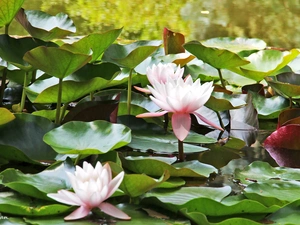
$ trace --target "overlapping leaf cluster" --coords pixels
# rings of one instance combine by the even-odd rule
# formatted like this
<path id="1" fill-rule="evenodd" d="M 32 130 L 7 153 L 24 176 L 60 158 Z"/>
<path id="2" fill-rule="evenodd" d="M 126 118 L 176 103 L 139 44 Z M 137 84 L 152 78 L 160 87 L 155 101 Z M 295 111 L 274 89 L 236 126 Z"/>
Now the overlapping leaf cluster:
<path id="1" fill-rule="evenodd" d="M 74 164 L 80 164 L 82 160 L 108 162 L 115 174 L 124 170 L 126 174 L 120 188 L 110 200 L 132 217 L 132 222 L 164 224 L 162 218 L 170 223 L 188 224 L 192 221 L 198 224 L 238 224 L 283 223 L 296 224 L 299 220 L 299 192 L 298 169 L 271 167 L 268 163 L 256 162 L 242 170 L 236 170 L 234 177 L 238 182 L 232 184 L 238 192 L 228 185 L 217 188 L 206 186 L 206 182 L 218 174 L 218 170 L 234 158 L 239 158 L 241 148 L 255 141 L 259 121 L 277 118 L 280 113 L 278 130 L 266 140 L 265 145 L 280 152 L 282 148 L 295 151 L 299 149 L 298 138 L 292 137 L 299 134 L 299 111 L 284 110 L 298 106 L 299 92 L 298 73 L 299 49 L 281 51 L 267 48 L 266 42 L 257 39 L 235 38 L 214 38 L 209 40 L 185 42 L 184 35 L 165 29 L 163 40 L 137 41 L 125 44 L 118 40 L 122 28 L 100 33 L 94 33 L 81 37 L 74 36 L 76 29 L 71 19 L 64 13 L 52 16 L 40 11 L 22 9 L 23 0 L 1 0 L 0 5 L 0 27 L 5 26 L 6 33 L 0 35 L 0 70 L 1 74 L 0 111 L 0 174 L 2 189 L 0 193 L 0 210 L 6 224 L 64 224 L 63 217 L 72 210 L 69 206 L 59 204 L 48 198 L 47 194 L 71 188 L 65 171 L 74 171 Z M 226 129 L 224 133 L 211 132 L 194 121 L 193 129 L 185 140 L 186 162 L 177 162 L 177 141 L 166 121 L 161 118 L 136 119 L 136 115 L 146 112 L 153 112 L 159 109 L 148 97 L 131 89 L 134 84 L 144 87 L 149 83 L 146 77 L 146 67 L 160 62 L 167 63 L 172 62 L 185 68 L 186 73 L 203 82 L 214 80 L 215 84 L 214 92 L 203 109 L 203 115 Z M 30 37 L 17 37 L 9 34 L 9 25 L 14 18 L 28 31 Z M 104 215 L 95 210 L 94 215 L 73 224 L 96 224 Z M 291 156 L 279 156 L 285 162 L 281 165 L 300 167 L 294 160 L 294 151 Z M 246 136 L 239 130 L 247 130 Z M 109 223 L 111 219 L 105 217 L 105 222 Z"/>

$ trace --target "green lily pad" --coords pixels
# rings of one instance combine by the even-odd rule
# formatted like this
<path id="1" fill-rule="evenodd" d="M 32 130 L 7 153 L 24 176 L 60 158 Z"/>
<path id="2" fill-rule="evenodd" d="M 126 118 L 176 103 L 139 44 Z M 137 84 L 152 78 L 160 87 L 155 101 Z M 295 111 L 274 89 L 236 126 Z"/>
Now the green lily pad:
<path id="1" fill-rule="evenodd" d="M 1 116 L 0 121 L 0 126 L 11 121 L 15 119 L 15 118 L 14 114 L 9 111 L 8 109 L 4 108 L 0 108 L 0 112 Z"/>
<path id="2" fill-rule="evenodd" d="M 253 104 L 256 109 L 258 113 L 258 117 L 261 119 L 271 119 L 278 118 L 278 117 L 282 110 L 289 108 L 289 102 L 287 99 L 280 96 L 275 96 L 268 98 L 265 97 L 253 92 L 250 93 L 253 97 Z"/>
<path id="3" fill-rule="evenodd" d="M 28 32 L 31 36 L 45 41 L 48 41 L 65 37 L 70 34 L 76 32 L 76 28 L 73 22 L 67 14 L 61 13 L 57 14 L 56 16 L 52 16 L 44 12 L 37 10 L 28 10 L 20 9 L 16 16 L 16 19 Z"/>
<path id="4" fill-rule="evenodd" d="M 121 67 L 126 67 L 132 69 L 133 69 L 139 64 L 152 54 L 154 51 L 158 49 L 161 44 L 161 41 L 139 41 L 126 45 L 113 44 L 109 46 L 109 48 L 105 51 L 103 56 L 102 59 L 104 61 L 115 63 Z"/>
<path id="5" fill-rule="evenodd" d="M 205 106 L 215 111 L 223 111 L 233 109 L 237 109 L 242 107 L 246 105 L 246 102 L 241 99 L 237 98 L 234 97 L 225 93 L 219 92 L 213 92 L 209 100 L 206 102 Z"/>
<path id="6" fill-rule="evenodd" d="M 81 53 L 75 53 L 62 49 L 55 47 L 45 47 L 41 46 L 43 47 L 38 47 L 27 52 L 23 57 L 25 61 L 29 62 L 32 66 L 58 78 L 64 78 L 69 75 L 73 73 L 80 68 L 90 61 L 92 57 L 89 53 L 85 54 Z"/>
<path id="7" fill-rule="evenodd" d="M 152 176 L 160 176 L 165 170 L 169 171 L 171 177 L 208 177 L 212 173 L 217 173 L 217 169 L 210 165 L 201 163 L 197 160 L 193 160 L 185 162 L 177 163 L 168 163 L 163 161 L 162 157 L 143 157 L 141 156 L 137 157 L 133 157 L 129 156 L 122 159 L 122 163 L 125 168 L 133 172 L 138 173 L 143 173 Z M 175 159 L 176 161 L 176 156 Z"/>
<path id="8" fill-rule="evenodd" d="M 0 27 L 2 27 L 6 25 L 9 25 L 14 18 L 16 14 L 22 6 L 24 2 L 24 0 L 2 0 L 0 3 Z"/>
<path id="9" fill-rule="evenodd" d="M 0 137 L 1 135 L 0 144 L 3 145 L 8 145 L 16 148 L 20 150 L 28 157 L 34 160 L 53 160 L 57 154 L 50 146 L 46 145 L 43 141 L 43 135 L 54 128 L 56 125 L 49 120 L 45 118 L 28 114 L 15 114 L 15 119 L 10 122 L 0 126 Z"/>
<path id="10" fill-rule="evenodd" d="M 3 34 L 1 35 L 0 36 L 0 57 L 16 66 L 17 67 L 23 70 L 28 71 L 33 69 L 31 65 L 23 59 L 23 57 L 27 51 L 29 51 L 39 46 L 57 46 L 56 44 L 49 42 L 45 42 L 38 39 L 34 39 L 30 37 L 19 38 L 15 38 L 11 37 L 8 35 Z"/>
<path id="11" fill-rule="evenodd" d="M 49 193 L 55 193 L 61 189 L 70 189 L 71 187 L 68 176 L 67 176 L 66 172 L 73 172 L 74 170 L 73 164 L 71 160 L 64 162 L 59 164 L 61 165 L 53 166 L 37 174 L 25 174 L 20 171 L 13 168 L 7 169 L 0 173 L 1 179 L 1 184 L 14 190 L 22 194 L 36 198 L 47 200 L 52 199 L 46 196 Z"/>
<path id="12" fill-rule="evenodd" d="M 102 154 L 107 152 L 121 147 L 131 142 L 131 132 L 129 128 L 121 124 L 113 124 L 105 121 L 97 120 L 99 121 L 87 122 L 75 121 L 69 122 L 59 127 L 52 130 L 46 134 L 44 136 L 43 140 L 49 145 L 57 152 L 61 154 Z M 71 140 L 73 141 L 66 142 L 66 140 Z"/>
<path id="13" fill-rule="evenodd" d="M 285 167 L 273 167 L 269 164 L 266 162 L 257 161 L 252 163 L 248 166 L 243 169 L 244 170 L 238 169 L 235 170 L 235 178 L 240 180 L 241 182 L 245 184 L 250 184 L 254 182 L 252 181 L 259 182 L 267 182 L 272 179 L 291 180 L 300 180 L 300 169 L 297 169 Z"/>
<path id="14" fill-rule="evenodd" d="M 274 205 L 283 206 L 295 200 L 300 199 L 300 182 L 296 181 L 271 180 L 270 180 L 266 182 L 256 182 L 248 185 L 244 190 L 244 195 L 248 198 L 260 202 L 266 206 L 270 206 Z"/>
<path id="15" fill-rule="evenodd" d="M 84 37 L 78 41 L 71 44 L 65 44 L 60 47 L 63 49 L 68 50 L 72 52 L 88 52 L 91 48 L 93 52 L 93 54 L 90 63 L 92 63 L 98 60 L 102 54 L 117 38 L 120 34 L 122 30 L 122 28 L 120 29 L 116 29 L 108 31 L 104 33 L 95 33 L 88 35 Z"/>
<path id="16" fill-rule="evenodd" d="M 267 44 L 263 40 L 255 38 L 247 38 L 239 37 L 235 38 L 229 37 L 216 37 L 218 38 L 213 38 L 205 40 L 201 42 L 204 46 L 209 47 L 221 49 L 226 49 L 232 52 L 237 53 L 238 53 L 242 51 L 257 50 L 262 50 L 266 48 Z"/>
<path id="17" fill-rule="evenodd" d="M 197 41 L 192 41 L 185 44 L 184 43 L 184 48 L 199 59 L 208 64 L 218 69 L 228 69 L 244 65 L 249 63 L 249 62 L 232 52 L 225 49 L 219 49 L 210 47 L 206 47 L 206 46 Z"/>
<path id="18" fill-rule="evenodd" d="M 34 200 L 32 198 L 12 192 L 0 192 L 0 212 L 14 215 L 25 216 L 49 216 L 61 214 L 66 212 L 70 212 L 71 206 L 68 206 L 60 204 L 52 204 L 48 201 Z M 49 183 L 49 180 L 46 182 Z"/>
<path id="19" fill-rule="evenodd" d="M 169 175 L 168 171 L 165 171 L 162 176 L 158 179 L 153 178 L 144 174 L 125 174 L 125 175 L 121 184 L 119 188 L 131 197 L 135 197 L 139 196 L 156 187 L 161 184 L 165 181 L 169 179 L 170 175 Z"/>
<path id="20" fill-rule="evenodd" d="M 245 58 L 251 63 L 245 65 L 240 66 L 242 67 L 230 69 L 239 74 L 254 80 L 258 82 L 264 79 L 265 77 L 270 76 L 281 69 L 299 55 L 299 50 L 295 49 L 291 49 L 293 50 L 283 52 L 275 50 L 262 50 L 252 54 Z"/>

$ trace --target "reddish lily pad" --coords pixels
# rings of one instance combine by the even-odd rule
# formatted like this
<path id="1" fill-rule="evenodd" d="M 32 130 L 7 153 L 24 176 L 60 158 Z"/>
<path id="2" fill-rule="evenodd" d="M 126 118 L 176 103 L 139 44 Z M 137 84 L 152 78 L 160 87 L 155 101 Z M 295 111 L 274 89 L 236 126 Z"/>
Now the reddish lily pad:
<path id="1" fill-rule="evenodd" d="M 163 34 L 164 46 L 165 53 L 166 55 L 171 54 L 184 53 L 185 51 L 185 50 L 182 45 L 185 43 L 185 38 L 183 34 L 169 30 L 168 28 L 164 28 Z"/>
<path id="2" fill-rule="evenodd" d="M 277 128 L 290 124 L 300 124 L 300 109 L 298 108 L 292 108 L 294 109 L 289 109 L 282 111 L 279 115 L 278 120 L 278 124 Z"/>
<path id="3" fill-rule="evenodd" d="M 275 160 L 279 166 L 296 167 L 300 167 L 299 159 L 300 157 L 300 125 L 292 124 L 293 125 L 288 125 L 281 127 L 272 133 L 264 142 L 264 147 Z"/>

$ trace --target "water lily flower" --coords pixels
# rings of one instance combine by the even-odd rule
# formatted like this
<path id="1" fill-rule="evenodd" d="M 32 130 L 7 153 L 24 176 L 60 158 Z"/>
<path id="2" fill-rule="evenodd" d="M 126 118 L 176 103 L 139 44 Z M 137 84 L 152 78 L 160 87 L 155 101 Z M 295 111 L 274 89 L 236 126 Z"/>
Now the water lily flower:
<path id="1" fill-rule="evenodd" d="M 176 80 L 183 77 L 184 69 L 179 66 L 176 67 L 176 64 L 172 63 L 170 63 L 164 64 L 160 63 L 157 65 L 154 64 L 152 67 L 148 67 L 146 70 L 146 74 L 148 79 L 151 85 L 152 84 L 156 82 L 165 83 L 166 83 L 168 79 Z M 142 92 L 150 94 L 151 93 L 148 89 L 135 86 L 135 90 L 136 89 Z"/>
<path id="2" fill-rule="evenodd" d="M 107 162 L 103 167 L 99 161 L 98 161 L 95 168 L 88 162 L 83 162 L 83 168 L 76 166 L 76 170 L 74 174 L 67 172 L 69 178 L 74 191 L 74 192 L 69 191 L 65 190 L 59 190 L 58 193 L 53 193 L 46 195 L 49 197 L 59 202 L 70 205 L 81 206 L 78 208 L 69 215 L 64 218 L 66 220 L 74 220 L 82 218 L 88 215 L 92 209 L 98 207 L 102 211 L 107 214 L 116 218 L 127 220 L 131 219 L 129 216 L 111 204 L 104 201 L 110 197 L 118 188 L 122 181 L 124 176 L 124 172 L 123 171 L 116 176 L 112 180 L 112 175 L 111 168 Z"/>
<path id="3" fill-rule="evenodd" d="M 209 125 L 221 130 L 224 130 L 210 121 L 200 114 L 200 108 L 207 102 L 210 97 L 213 90 L 213 82 L 208 82 L 201 85 L 199 78 L 194 83 L 191 76 L 187 76 L 184 81 L 181 77 L 177 79 L 169 79 L 164 83 L 156 81 L 152 83 L 153 87 L 149 86 L 148 87 L 150 91 L 153 96 L 150 96 L 151 100 L 159 106 L 163 111 L 146 113 L 141 114 L 136 116 L 139 118 L 148 117 L 156 117 L 161 116 L 169 112 L 172 113 L 172 125 L 173 131 L 176 137 L 182 142 L 187 136 L 191 126 L 191 119 L 190 114 L 194 114 L 199 122 L 201 120 Z"/>

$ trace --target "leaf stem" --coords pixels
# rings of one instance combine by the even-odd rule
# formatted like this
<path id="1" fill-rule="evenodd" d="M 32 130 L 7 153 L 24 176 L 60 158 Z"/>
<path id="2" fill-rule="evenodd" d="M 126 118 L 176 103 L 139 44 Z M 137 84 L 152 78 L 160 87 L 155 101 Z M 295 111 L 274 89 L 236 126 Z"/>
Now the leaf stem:
<path id="1" fill-rule="evenodd" d="M 2 72 L 1 86 L 0 89 L 0 106 L 4 105 L 3 104 L 4 93 L 5 89 L 7 74 L 7 68 L 5 67 Z"/>
<path id="2" fill-rule="evenodd" d="M 178 138 L 178 158 L 180 162 L 183 162 L 185 157 L 184 154 L 184 152 L 183 141 L 180 141 Z"/>
<path id="3" fill-rule="evenodd" d="M 225 130 L 225 127 L 219 112 L 217 111 L 215 111 L 217 115 L 219 122 L 222 128 Z"/>
<path id="4" fill-rule="evenodd" d="M 221 69 L 217 68 L 218 73 L 219 75 L 219 79 L 220 77 L 221 83 L 223 88 L 226 89 L 226 87 L 221 71 Z"/>
<path id="5" fill-rule="evenodd" d="M 131 113 L 131 96 L 132 92 L 131 94 L 132 88 L 132 77 L 133 69 L 130 69 L 128 81 L 127 100 L 127 114 L 130 115 Z"/>
<path id="6" fill-rule="evenodd" d="M 62 91 L 62 84 L 63 78 L 59 78 L 58 91 L 57 101 L 56 112 L 56 117 L 55 122 L 56 124 L 60 124 L 60 111 L 61 107 Z"/>
<path id="7" fill-rule="evenodd" d="M 24 109 L 26 98 L 26 89 L 25 89 L 27 85 L 28 75 L 28 71 L 26 71 L 24 78 L 24 80 L 22 94 L 20 106 L 20 111 L 21 113 Z"/>

